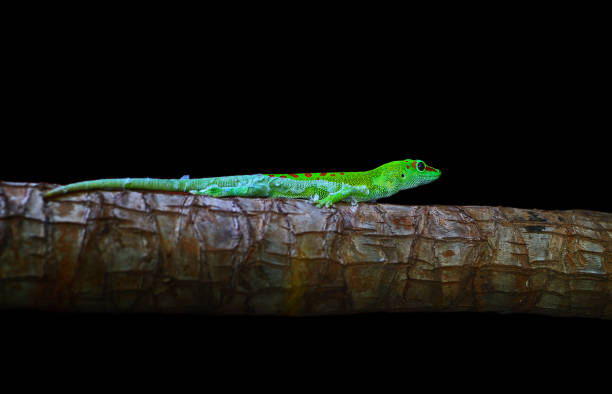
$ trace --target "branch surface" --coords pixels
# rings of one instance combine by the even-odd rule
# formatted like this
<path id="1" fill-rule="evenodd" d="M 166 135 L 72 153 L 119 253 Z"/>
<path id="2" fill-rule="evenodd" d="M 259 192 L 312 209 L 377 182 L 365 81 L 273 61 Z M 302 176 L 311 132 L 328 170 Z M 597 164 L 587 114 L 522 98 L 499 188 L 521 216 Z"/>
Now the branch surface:
<path id="1" fill-rule="evenodd" d="M 102 191 L 78 193 L 47 201 L 41 195 L 52 185 L 0 182 L 0 308 L 69 311 L 194 313 L 248 315 L 315 315 L 375 312 L 442 311 L 487 311 L 612 318 L 612 214 L 592 211 L 554 211 L 478 206 L 406 206 L 366 203 L 353 206 L 341 203 L 330 209 L 320 209 L 303 200 L 239 198 L 218 198 L 167 193 L 124 191 Z"/>

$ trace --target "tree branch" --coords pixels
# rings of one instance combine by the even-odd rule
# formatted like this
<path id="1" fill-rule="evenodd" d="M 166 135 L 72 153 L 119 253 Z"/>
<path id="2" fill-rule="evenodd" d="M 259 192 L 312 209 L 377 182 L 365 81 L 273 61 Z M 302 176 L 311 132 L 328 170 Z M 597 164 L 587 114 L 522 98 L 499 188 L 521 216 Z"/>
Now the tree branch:
<path id="1" fill-rule="evenodd" d="M 78 193 L 51 200 L 42 200 L 42 192 L 51 185 L 0 182 L 0 307 L 66 311 L 159 312 L 190 312 L 210 314 L 301 315 L 345 314 L 368 312 L 444 311 L 490 311 L 612 318 L 612 214 L 589 211 L 549 211 L 477 206 L 405 206 L 378 204 L 338 205 L 331 209 L 319 209 L 304 200 L 232 198 L 220 199 L 191 195 L 149 192 L 105 191 Z"/>

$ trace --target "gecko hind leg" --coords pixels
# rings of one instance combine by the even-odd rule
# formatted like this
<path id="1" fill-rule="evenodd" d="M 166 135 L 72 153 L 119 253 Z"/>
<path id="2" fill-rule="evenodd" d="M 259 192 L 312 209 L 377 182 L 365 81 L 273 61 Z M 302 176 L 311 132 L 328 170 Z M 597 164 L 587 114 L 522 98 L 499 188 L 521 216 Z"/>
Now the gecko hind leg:
<path id="1" fill-rule="evenodd" d="M 259 185 L 238 186 L 232 187 L 221 187 L 213 185 L 201 190 L 191 190 L 190 193 L 196 195 L 203 195 L 215 197 L 228 197 L 232 196 L 247 197 L 265 197 L 269 196 L 270 190 L 269 186 L 264 184 Z"/>

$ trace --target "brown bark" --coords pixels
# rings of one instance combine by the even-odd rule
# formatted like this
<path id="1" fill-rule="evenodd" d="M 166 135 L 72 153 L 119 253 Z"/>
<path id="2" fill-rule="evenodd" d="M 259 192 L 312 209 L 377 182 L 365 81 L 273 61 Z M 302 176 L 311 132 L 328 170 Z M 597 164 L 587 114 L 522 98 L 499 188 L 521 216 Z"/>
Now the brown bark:
<path id="1" fill-rule="evenodd" d="M 0 183 L 0 307 L 66 311 L 161 312 L 190 312 L 210 314 L 307 315 L 420 311 L 495 311 L 612 318 L 612 214 L 589 211 L 555 211 L 475 206 L 403 206 L 382 204 L 338 205 L 331 209 L 318 209 L 307 201 L 236 198 L 220 199 L 179 194 L 118 191 L 104 191 L 73 194 L 47 201 L 42 199 L 42 192 L 50 185 Z"/>

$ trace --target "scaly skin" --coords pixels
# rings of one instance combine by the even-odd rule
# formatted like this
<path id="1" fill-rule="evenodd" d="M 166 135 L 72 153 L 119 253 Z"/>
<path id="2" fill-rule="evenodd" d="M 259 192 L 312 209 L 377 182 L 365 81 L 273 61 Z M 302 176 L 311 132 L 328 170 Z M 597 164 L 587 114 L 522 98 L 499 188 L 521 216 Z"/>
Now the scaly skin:
<path id="1" fill-rule="evenodd" d="M 162 179 L 140 178 L 105 179 L 80 182 L 59 187 L 46 193 L 46 198 L 69 192 L 96 189 L 136 189 L 181 192 L 218 197 L 238 196 L 245 197 L 294 198 L 310 199 L 320 207 L 329 207 L 340 200 L 355 203 L 363 201 L 371 201 L 390 196 L 400 191 L 432 182 L 440 177 L 441 172 L 419 160 L 407 160 L 389 162 L 373 170 L 360 172 L 332 172 L 289 174 L 263 174 L 193 179 Z"/>

